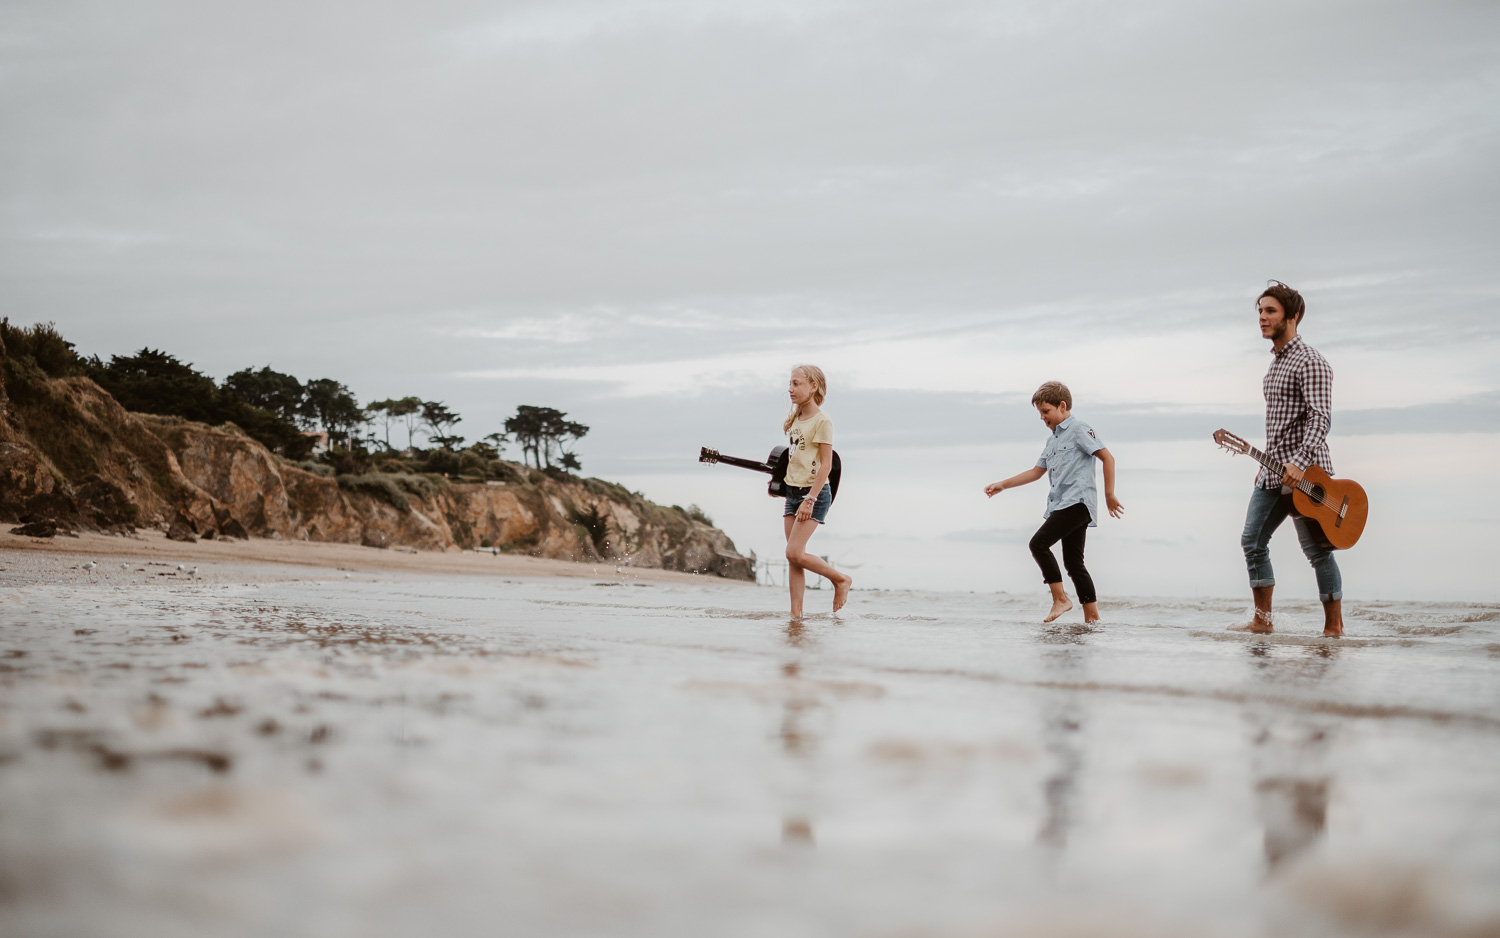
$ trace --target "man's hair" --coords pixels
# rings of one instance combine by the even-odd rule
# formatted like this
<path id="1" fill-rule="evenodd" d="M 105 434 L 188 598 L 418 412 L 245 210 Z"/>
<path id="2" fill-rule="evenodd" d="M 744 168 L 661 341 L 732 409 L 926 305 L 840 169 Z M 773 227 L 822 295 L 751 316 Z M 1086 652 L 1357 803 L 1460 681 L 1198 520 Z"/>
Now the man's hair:
<path id="1" fill-rule="evenodd" d="M 1282 307 L 1285 317 L 1289 321 L 1300 321 L 1305 312 L 1305 303 L 1300 293 L 1290 286 L 1275 280 L 1270 280 L 1268 286 L 1256 300 L 1257 309 L 1262 298 L 1269 297 L 1276 299 Z"/>
<path id="2" fill-rule="evenodd" d="M 1071 410 L 1072 404 L 1072 398 L 1071 393 L 1067 386 L 1057 381 L 1050 381 L 1041 385 L 1030 399 L 1033 406 L 1043 403 L 1047 403 L 1054 406 L 1065 405 Z"/>

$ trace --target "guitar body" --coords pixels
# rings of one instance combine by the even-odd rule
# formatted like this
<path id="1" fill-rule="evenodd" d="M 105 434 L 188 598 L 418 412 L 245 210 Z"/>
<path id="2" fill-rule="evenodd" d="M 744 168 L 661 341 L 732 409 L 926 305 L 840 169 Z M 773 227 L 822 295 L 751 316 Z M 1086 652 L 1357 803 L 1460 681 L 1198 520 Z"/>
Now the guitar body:
<path id="1" fill-rule="evenodd" d="M 1291 487 L 1294 510 L 1300 515 L 1316 522 L 1331 545 L 1338 549 L 1352 548 L 1362 535 L 1368 516 L 1368 498 L 1363 488 L 1353 480 L 1332 478 L 1318 465 L 1309 465 L 1304 471 L 1302 480 Z M 1213 433 L 1214 441 L 1230 453 L 1250 456 L 1262 465 L 1272 478 L 1284 478 L 1284 464 L 1272 459 L 1240 437 L 1222 428 Z"/>
<path id="2" fill-rule="evenodd" d="M 788 446 L 780 445 L 773 449 L 767 459 L 767 464 L 771 469 L 772 478 L 768 486 L 768 496 L 785 498 L 789 487 L 785 481 L 790 456 Z M 832 500 L 836 500 L 841 476 L 841 460 L 838 453 L 834 451 L 828 482 Z"/>
<path id="3" fill-rule="evenodd" d="M 1292 491 L 1293 506 L 1297 513 L 1318 523 L 1328 541 L 1337 549 L 1348 549 L 1358 541 L 1364 529 L 1368 514 L 1368 499 L 1364 490 L 1357 482 L 1332 478 L 1319 466 L 1309 465 L 1304 472 L 1304 478 L 1312 487 L 1311 494 L 1295 487 Z"/>
<path id="4" fill-rule="evenodd" d="M 771 452 L 766 461 L 766 465 L 771 469 L 771 479 L 768 485 L 768 495 L 772 497 L 785 497 L 787 488 L 785 478 L 789 463 L 789 445 L 777 445 Z"/>

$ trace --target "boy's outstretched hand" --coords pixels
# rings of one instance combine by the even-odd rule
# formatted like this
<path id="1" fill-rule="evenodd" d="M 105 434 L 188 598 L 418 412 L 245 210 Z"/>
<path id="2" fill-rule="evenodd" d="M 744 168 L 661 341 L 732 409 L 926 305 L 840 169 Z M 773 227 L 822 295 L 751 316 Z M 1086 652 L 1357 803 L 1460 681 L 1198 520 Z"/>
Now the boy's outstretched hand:
<path id="1" fill-rule="evenodd" d="M 1117 498 L 1112 494 L 1106 494 L 1106 505 L 1111 516 L 1118 519 L 1122 517 L 1124 510 L 1123 506 Z"/>
<path id="2" fill-rule="evenodd" d="M 989 497 L 992 497 L 1005 489 L 1003 482 L 995 482 L 987 485 L 984 489 L 985 494 Z"/>

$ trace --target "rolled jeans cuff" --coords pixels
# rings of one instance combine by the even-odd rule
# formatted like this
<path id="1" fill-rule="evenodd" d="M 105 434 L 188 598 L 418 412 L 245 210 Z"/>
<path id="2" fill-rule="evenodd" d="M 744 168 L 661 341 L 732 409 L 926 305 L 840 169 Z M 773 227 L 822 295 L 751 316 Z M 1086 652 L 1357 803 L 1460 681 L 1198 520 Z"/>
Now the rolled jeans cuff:
<path id="1" fill-rule="evenodd" d="M 1331 593 L 1320 593 L 1320 602 L 1324 603 L 1337 602 L 1341 601 L 1343 595 L 1341 589 L 1340 591 Z"/>
<path id="2" fill-rule="evenodd" d="M 1258 588 L 1273 587 L 1276 583 L 1275 578 L 1260 579 L 1250 578 L 1250 585 L 1252 589 Z"/>

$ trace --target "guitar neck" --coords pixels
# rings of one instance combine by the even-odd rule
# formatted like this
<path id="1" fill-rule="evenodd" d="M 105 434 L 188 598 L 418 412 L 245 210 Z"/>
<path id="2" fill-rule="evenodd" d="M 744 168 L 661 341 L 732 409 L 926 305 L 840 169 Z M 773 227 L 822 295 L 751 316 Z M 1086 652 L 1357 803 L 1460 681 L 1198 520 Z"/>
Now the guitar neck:
<path id="1" fill-rule="evenodd" d="M 771 473 L 773 469 L 760 461 L 724 455 L 720 455 L 717 461 L 721 463 L 760 472 Z"/>
<path id="2" fill-rule="evenodd" d="M 1285 473 L 1285 466 L 1271 459 L 1266 454 L 1251 445 L 1248 449 L 1248 455 L 1255 459 L 1270 473 L 1275 477 L 1283 477 Z M 1305 479 L 1298 482 L 1294 487 L 1306 493 L 1310 493 L 1313 487 Z"/>

